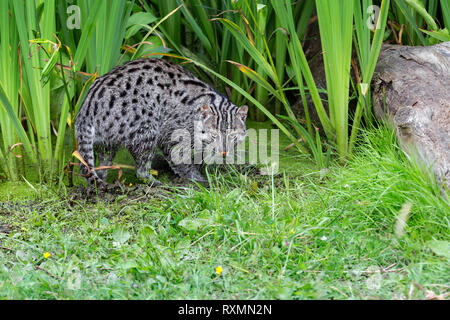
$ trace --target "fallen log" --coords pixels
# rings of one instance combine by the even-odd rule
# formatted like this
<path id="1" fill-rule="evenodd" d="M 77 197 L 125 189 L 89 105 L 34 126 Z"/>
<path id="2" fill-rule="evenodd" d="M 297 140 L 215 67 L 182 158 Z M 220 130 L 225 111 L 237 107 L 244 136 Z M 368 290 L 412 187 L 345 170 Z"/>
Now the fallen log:
<path id="1" fill-rule="evenodd" d="M 432 46 L 424 47 L 415 47 L 391 45 L 384 45 L 381 51 L 372 82 L 372 97 L 374 114 L 380 120 L 385 120 L 395 128 L 400 146 L 407 153 L 413 155 L 421 163 L 432 170 L 439 184 L 450 189 L 450 41 Z"/>

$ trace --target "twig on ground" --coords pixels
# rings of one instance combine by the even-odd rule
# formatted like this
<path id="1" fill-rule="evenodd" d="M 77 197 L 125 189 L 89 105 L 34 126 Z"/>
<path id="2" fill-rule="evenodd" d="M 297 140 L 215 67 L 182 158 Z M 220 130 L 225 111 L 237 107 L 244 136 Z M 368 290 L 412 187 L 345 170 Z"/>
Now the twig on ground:
<path id="1" fill-rule="evenodd" d="M 283 151 L 287 151 L 295 145 L 296 144 L 292 143 L 290 144 L 283 149 Z M 298 138 L 298 143 L 302 142 L 302 138 L 300 138 L 299 140 Z"/>
<path id="2" fill-rule="evenodd" d="M 59 277 L 40 267 L 41 266 L 35 266 L 35 269 L 39 270 L 44 272 L 51 277 L 58 280 L 59 280 L 63 279 Z"/>

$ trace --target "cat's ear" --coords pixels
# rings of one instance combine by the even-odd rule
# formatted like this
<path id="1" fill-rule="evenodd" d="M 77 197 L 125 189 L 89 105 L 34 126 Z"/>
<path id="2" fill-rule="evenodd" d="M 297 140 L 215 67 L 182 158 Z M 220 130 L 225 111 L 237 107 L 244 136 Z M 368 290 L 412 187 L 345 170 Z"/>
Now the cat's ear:
<path id="1" fill-rule="evenodd" d="M 205 120 L 209 118 L 211 116 L 212 112 L 211 108 L 207 105 L 205 105 L 201 107 L 201 110 L 202 118 Z"/>
<path id="2" fill-rule="evenodd" d="M 248 106 L 246 105 L 243 106 L 238 109 L 238 114 L 243 121 L 245 121 L 247 117 L 248 113 Z"/>

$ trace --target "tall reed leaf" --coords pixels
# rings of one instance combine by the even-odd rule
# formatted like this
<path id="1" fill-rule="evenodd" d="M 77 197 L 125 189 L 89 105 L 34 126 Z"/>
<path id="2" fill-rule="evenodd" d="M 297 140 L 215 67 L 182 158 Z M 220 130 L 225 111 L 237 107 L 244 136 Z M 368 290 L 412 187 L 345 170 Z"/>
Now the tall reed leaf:
<path id="1" fill-rule="evenodd" d="M 17 122 L 14 126 L 9 114 L 13 114 L 17 118 L 19 114 L 18 96 L 19 84 L 18 42 L 18 37 L 17 30 L 13 21 L 9 14 L 9 1 L 0 1 L 0 85 L 3 99 L 6 103 L 0 103 L 0 127 L 2 140 L 1 147 L 2 158 L 0 165 L 10 180 L 16 180 L 18 176 L 16 166 L 16 159 L 8 149 L 17 142 Z"/>
<path id="2" fill-rule="evenodd" d="M 301 44 L 300 40 L 296 31 L 296 27 L 294 21 L 294 16 L 292 10 L 292 4 L 290 0 L 283 1 L 271 0 L 271 3 L 277 16 L 285 18 L 281 22 L 283 28 L 288 30 L 290 40 L 288 47 L 290 59 L 293 63 L 294 69 L 299 86 L 301 86 L 303 76 L 307 85 L 322 126 L 329 140 L 334 140 L 335 134 L 333 127 L 323 105 L 316 85 L 314 80 Z"/>
<path id="3" fill-rule="evenodd" d="M 30 115 L 35 126 L 38 151 L 43 170 L 46 176 L 52 176 L 53 172 L 52 145 L 50 127 L 50 86 L 41 84 L 41 69 L 43 69 L 48 58 L 44 50 L 40 50 L 38 45 L 30 45 L 29 40 L 36 38 L 36 31 L 41 33 L 39 34 L 49 39 L 54 37 L 55 33 L 55 0 L 49 0 L 47 1 L 13 1 L 15 21 L 17 26 L 20 42 L 20 48 L 23 59 L 22 63 L 24 79 L 22 79 L 29 90 L 29 101 L 25 101 L 30 108 Z M 44 8 L 40 23 L 37 19 L 36 6 L 43 3 Z"/>
<path id="4" fill-rule="evenodd" d="M 338 1 L 316 0 L 316 5 L 322 45 L 328 95 L 328 99 L 330 119 L 336 133 L 337 149 L 341 162 L 348 156 L 348 107 L 352 41 L 353 13 L 354 1 Z"/>
<path id="5" fill-rule="evenodd" d="M 96 23 L 95 19 L 102 1 L 95 1 L 93 3 L 86 20 L 80 25 L 81 29 L 81 36 L 76 48 L 74 43 L 74 46 L 71 50 L 74 54 L 72 72 L 74 73 L 80 70 L 85 61 L 90 39 L 93 33 Z M 58 135 L 55 147 L 55 159 L 57 160 L 59 168 L 66 165 L 62 163 L 63 159 L 63 148 L 65 135 L 67 126 L 67 120 L 69 116 L 71 100 L 72 100 L 75 94 L 75 84 L 73 79 L 72 85 L 69 86 L 69 97 L 65 97 L 61 110 L 60 119 L 58 127 Z M 65 34 L 69 34 L 65 22 L 67 18 L 66 14 L 67 10 L 64 6 L 64 14 L 60 15 L 60 22 Z M 71 113 L 75 113 L 73 109 Z"/>
<path id="6" fill-rule="evenodd" d="M 387 19 L 390 0 L 382 0 L 379 16 L 375 27 L 375 31 L 371 46 L 370 43 L 370 33 L 369 28 L 366 23 L 361 23 L 361 17 L 360 13 L 361 7 L 355 4 L 355 16 L 356 34 L 357 44 L 356 49 L 360 58 L 360 63 L 362 78 L 362 83 L 367 89 L 366 93 L 361 84 L 358 87 L 359 91 L 358 92 L 359 96 L 351 133 L 349 144 L 349 153 L 351 153 L 355 144 L 358 131 L 359 130 L 361 117 L 364 106 L 366 106 L 369 110 L 371 107 L 370 100 L 370 85 L 382 45 Z M 367 6 L 368 2 L 363 1 Z M 356 4 L 359 0 L 355 0 Z M 365 105 L 368 101 L 369 105 Z"/>

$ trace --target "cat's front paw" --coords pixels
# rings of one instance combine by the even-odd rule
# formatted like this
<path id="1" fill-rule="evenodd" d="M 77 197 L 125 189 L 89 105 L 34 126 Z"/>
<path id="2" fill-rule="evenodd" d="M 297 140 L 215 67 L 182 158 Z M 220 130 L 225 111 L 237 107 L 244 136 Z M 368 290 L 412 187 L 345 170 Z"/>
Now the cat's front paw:
<path id="1" fill-rule="evenodd" d="M 193 181 L 205 187 L 209 186 L 209 182 L 207 178 L 205 178 L 202 174 L 198 173 L 198 174 L 193 175 L 189 180 Z"/>
<path id="2" fill-rule="evenodd" d="M 87 191 L 89 195 L 95 195 L 93 194 L 103 193 L 107 192 L 109 188 L 109 184 L 98 178 L 97 179 L 93 179 L 89 180 L 88 184 Z"/>
<path id="3" fill-rule="evenodd" d="M 209 187 L 209 181 L 206 179 L 202 179 L 204 180 L 191 180 L 203 186 L 204 187 Z"/>

